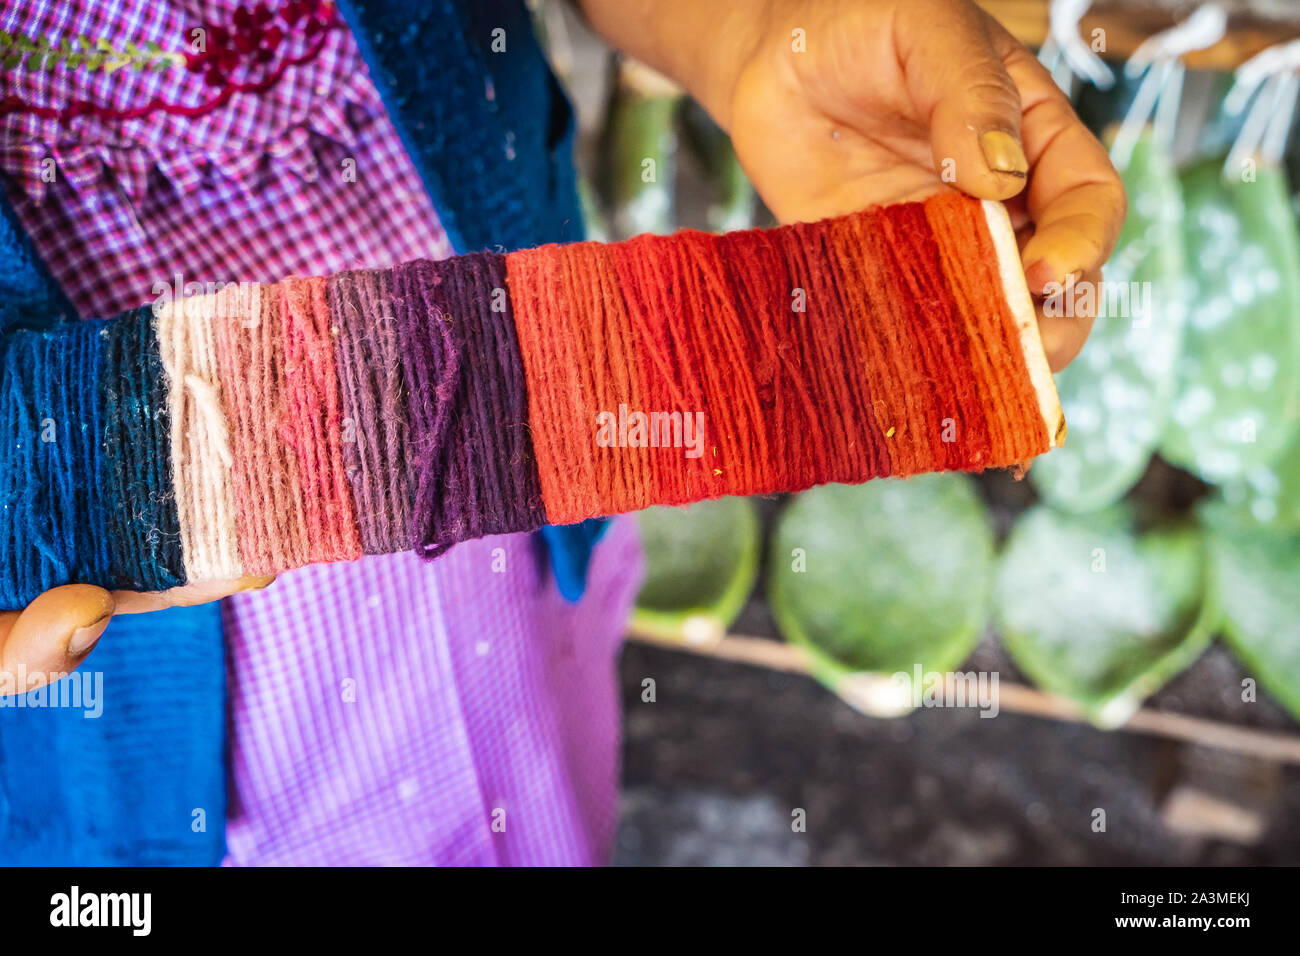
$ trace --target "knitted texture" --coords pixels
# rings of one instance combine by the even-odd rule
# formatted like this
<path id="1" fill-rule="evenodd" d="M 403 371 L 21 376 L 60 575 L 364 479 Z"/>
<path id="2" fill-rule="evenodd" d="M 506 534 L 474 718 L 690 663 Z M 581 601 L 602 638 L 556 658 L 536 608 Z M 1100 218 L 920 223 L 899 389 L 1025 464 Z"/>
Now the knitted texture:
<path id="1" fill-rule="evenodd" d="M 458 253 L 490 248 L 512 249 L 583 238 L 572 153 L 575 133 L 573 111 L 548 67 L 532 30 L 530 13 L 522 0 L 423 0 L 417 5 L 398 0 L 341 0 L 337 7 L 352 27 L 374 82 L 439 213 L 441 222 Z M 447 62 L 458 64 L 454 71 L 443 68 Z"/>
<path id="2" fill-rule="evenodd" d="M 0 333 L 20 325 L 48 327 L 76 317 L 76 313 L 63 291 L 52 278 L 47 267 L 34 248 L 31 240 L 22 229 L 17 216 L 0 188 L 0 262 L 5 266 L 0 271 Z"/>
<path id="3" fill-rule="evenodd" d="M 1051 446 L 981 203 L 953 194 L 810 224 L 713 236 L 691 231 L 607 245 L 588 243 L 406 263 L 390 269 L 236 287 L 162 308 L 155 323 L 146 308 L 96 326 L 14 335 L 3 367 L 4 495 L 14 519 L 0 543 L 9 606 L 67 580 L 106 581 L 144 591 L 243 571 L 257 575 L 410 547 L 430 558 L 463 540 L 713 497 L 795 491 L 821 483 L 1017 465 Z M 59 440 L 36 441 L 43 426 Z"/>

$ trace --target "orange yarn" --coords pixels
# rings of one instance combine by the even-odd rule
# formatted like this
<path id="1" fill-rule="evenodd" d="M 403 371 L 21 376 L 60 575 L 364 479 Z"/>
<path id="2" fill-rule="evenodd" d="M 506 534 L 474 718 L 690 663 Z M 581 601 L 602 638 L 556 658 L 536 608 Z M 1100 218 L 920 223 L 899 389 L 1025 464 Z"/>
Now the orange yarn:
<path id="1" fill-rule="evenodd" d="M 947 287 L 962 300 L 957 305 L 962 316 L 987 315 L 987 322 L 965 322 L 965 329 L 971 337 L 970 352 L 979 390 L 988 408 L 999 411 L 988 416 L 991 462 L 1023 462 L 1043 451 L 1038 399 L 1028 373 L 1016 325 L 1003 293 L 994 248 L 981 207 L 962 196 L 953 194 L 936 197 L 926 204 L 927 218 L 938 242 Z"/>
<path id="2" fill-rule="evenodd" d="M 530 420 L 547 520 L 559 524 L 661 504 L 680 504 L 709 497 L 791 491 L 830 481 L 857 482 L 880 476 L 1007 466 L 1047 450 L 1049 442 L 998 274 L 992 242 L 978 201 L 951 194 L 816 223 L 718 236 L 688 231 L 667 237 L 644 236 L 609 247 L 591 243 L 544 247 L 507 254 L 507 273 L 528 386 Z M 633 427 L 624 428 L 621 409 L 652 416 L 703 414 L 704 432 L 700 457 L 689 457 L 682 446 L 650 447 Z M 617 415 L 619 444 L 606 446 L 600 421 Z"/>

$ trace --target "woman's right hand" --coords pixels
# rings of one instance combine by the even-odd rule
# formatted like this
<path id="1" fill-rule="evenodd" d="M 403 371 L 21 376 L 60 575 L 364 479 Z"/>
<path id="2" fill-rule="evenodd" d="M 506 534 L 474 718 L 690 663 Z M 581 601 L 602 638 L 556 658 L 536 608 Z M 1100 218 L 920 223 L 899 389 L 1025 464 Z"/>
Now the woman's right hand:
<path id="1" fill-rule="evenodd" d="M 266 588 L 275 577 L 247 576 L 232 580 L 206 582 L 155 592 L 110 591 L 87 584 L 68 584 L 42 593 L 21 611 L 0 612 L 0 697 L 28 692 L 72 672 L 85 661 L 115 614 L 132 614 L 209 602 L 240 592 Z"/>

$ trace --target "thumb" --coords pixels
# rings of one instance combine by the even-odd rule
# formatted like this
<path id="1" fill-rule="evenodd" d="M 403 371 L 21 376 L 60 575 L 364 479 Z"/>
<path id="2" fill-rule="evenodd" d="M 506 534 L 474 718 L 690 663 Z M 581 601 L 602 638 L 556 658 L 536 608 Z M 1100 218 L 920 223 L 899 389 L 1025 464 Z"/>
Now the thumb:
<path id="1" fill-rule="evenodd" d="M 41 594 L 22 611 L 0 614 L 0 696 L 27 692 L 73 671 L 87 656 L 109 623 L 114 607 L 112 596 L 106 590 L 83 584 L 73 584 L 52 589 Z"/>
<path id="2" fill-rule="evenodd" d="M 1020 141 L 1022 107 L 1020 94 L 997 50 L 981 11 L 968 4 L 944 5 L 940 29 L 934 22 L 937 11 L 926 12 L 923 4 L 916 5 L 909 32 L 917 38 L 904 50 L 906 78 L 912 100 L 922 117 L 929 115 L 929 128 L 935 168 L 943 180 L 978 198 L 1004 200 L 1019 193 L 1025 186 L 1029 166 Z"/>

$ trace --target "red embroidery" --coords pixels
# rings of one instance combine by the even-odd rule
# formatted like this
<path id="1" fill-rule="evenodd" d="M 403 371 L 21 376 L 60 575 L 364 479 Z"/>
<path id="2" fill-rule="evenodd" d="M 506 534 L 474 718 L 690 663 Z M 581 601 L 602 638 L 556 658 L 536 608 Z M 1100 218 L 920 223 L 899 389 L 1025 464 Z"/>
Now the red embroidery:
<path id="1" fill-rule="evenodd" d="M 229 27 L 206 23 L 186 30 L 186 46 L 191 46 L 197 39 L 194 34 L 201 29 L 202 50 L 184 52 L 187 70 L 203 73 L 205 84 L 220 90 L 208 100 L 192 105 L 165 102 L 159 96 L 142 105 L 126 108 L 112 108 L 86 100 L 73 100 L 64 107 L 48 107 L 27 103 L 14 94 L 0 100 L 0 115 L 23 111 L 47 119 L 64 121 L 88 114 L 110 121 L 137 119 L 158 111 L 189 117 L 201 116 L 223 105 L 236 93 L 262 93 L 273 87 L 290 67 L 307 63 L 319 54 L 330 32 L 346 26 L 330 0 L 290 0 L 273 13 L 265 3 L 258 2 L 252 9 L 242 5 L 236 9 Z M 258 68 L 272 61 L 288 30 L 297 29 L 312 41 L 302 53 L 286 58 L 259 78 L 251 78 Z M 234 74 L 243 71 L 244 79 L 233 79 Z M 283 20 L 283 27 L 274 20 Z"/>

